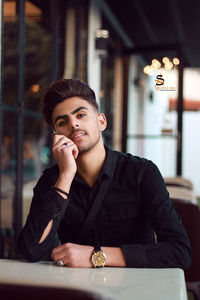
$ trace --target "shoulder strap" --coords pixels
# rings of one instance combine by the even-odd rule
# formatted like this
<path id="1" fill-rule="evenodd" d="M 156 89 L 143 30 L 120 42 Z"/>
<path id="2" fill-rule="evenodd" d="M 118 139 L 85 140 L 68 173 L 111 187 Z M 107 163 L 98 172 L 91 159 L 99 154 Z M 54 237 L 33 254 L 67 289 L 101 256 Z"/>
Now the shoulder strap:
<path id="1" fill-rule="evenodd" d="M 112 177 L 107 177 L 102 183 L 95 198 L 91 207 L 80 230 L 77 237 L 77 240 L 81 239 L 82 236 L 85 235 L 85 234 L 91 226 L 105 197 L 107 191 L 109 187 L 112 180 Z M 113 158 L 116 161 L 118 157 L 116 154 Z"/>

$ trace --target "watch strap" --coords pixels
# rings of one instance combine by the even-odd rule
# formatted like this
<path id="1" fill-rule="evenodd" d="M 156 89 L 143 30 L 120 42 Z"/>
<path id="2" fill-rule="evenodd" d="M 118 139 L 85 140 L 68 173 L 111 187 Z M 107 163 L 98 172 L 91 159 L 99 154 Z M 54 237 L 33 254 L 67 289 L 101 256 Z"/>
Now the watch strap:
<path id="1" fill-rule="evenodd" d="M 95 244 L 94 247 L 94 252 L 102 251 L 100 245 L 99 244 Z"/>

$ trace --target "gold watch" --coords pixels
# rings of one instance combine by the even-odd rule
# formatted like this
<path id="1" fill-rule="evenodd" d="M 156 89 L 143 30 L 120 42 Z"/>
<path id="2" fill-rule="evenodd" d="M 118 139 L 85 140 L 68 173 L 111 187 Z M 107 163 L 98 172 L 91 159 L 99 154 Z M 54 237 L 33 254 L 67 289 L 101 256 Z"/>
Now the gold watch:
<path id="1" fill-rule="evenodd" d="M 97 268 L 104 267 L 106 259 L 106 255 L 101 249 L 99 245 L 95 246 L 94 247 L 94 253 L 92 255 L 92 262 L 95 268 Z"/>

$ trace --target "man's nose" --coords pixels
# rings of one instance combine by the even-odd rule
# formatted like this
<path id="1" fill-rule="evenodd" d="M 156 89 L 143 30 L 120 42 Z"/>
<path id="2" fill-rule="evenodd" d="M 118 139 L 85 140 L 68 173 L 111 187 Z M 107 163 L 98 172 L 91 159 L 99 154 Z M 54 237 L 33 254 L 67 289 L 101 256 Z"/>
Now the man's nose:
<path id="1" fill-rule="evenodd" d="M 77 119 L 73 118 L 72 118 L 68 121 L 68 125 L 70 129 L 72 129 L 79 128 L 79 124 Z"/>

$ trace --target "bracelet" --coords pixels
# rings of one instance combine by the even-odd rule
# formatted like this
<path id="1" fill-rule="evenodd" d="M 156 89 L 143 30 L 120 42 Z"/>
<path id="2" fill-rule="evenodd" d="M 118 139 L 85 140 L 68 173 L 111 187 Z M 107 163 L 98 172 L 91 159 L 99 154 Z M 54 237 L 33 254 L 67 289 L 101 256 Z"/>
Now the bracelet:
<path id="1" fill-rule="evenodd" d="M 69 193 L 68 193 L 65 191 L 57 187 L 53 186 L 51 188 L 67 196 L 68 197 L 69 197 Z"/>

